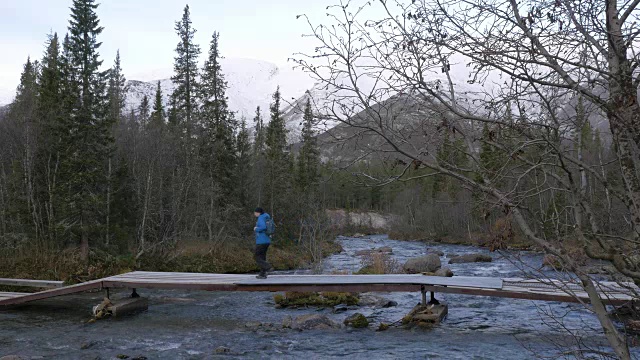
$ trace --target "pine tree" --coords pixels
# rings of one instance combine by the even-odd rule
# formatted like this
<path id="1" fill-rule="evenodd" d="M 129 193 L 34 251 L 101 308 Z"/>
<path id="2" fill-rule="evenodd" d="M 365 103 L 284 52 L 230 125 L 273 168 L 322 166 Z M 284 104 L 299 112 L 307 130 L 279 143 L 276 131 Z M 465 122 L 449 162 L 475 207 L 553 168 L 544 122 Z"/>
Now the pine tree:
<path id="1" fill-rule="evenodd" d="M 312 191 L 310 191 L 313 186 L 317 184 L 319 173 L 319 153 L 313 127 L 314 116 L 312 111 L 310 99 L 308 97 L 305 107 L 303 121 L 302 137 L 301 142 L 302 144 L 298 158 L 297 181 L 299 187 L 303 194 L 311 195 Z"/>
<path id="2" fill-rule="evenodd" d="M 172 95 L 173 101 L 172 109 L 175 113 L 171 115 L 176 124 L 185 129 L 185 135 L 187 140 L 187 144 L 190 144 L 194 125 L 194 114 L 197 109 L 197 100 L 198 85 L 197 81 L 198 71 L 197 65 L 199 56 L 201 52 L 199 45 L 195 44 L 193 39 L 196 31 L 192 26 L 189 7 L 187 4 L 184 9 L 182 20 L 176 22 L 175 29 L 180 39 L 175 51 L 177 53 L 174 64 L 174 76 L 171 78 L 176 87 Z"/>
<path id="3" fill-rule="evenodd" d="M 150 124 L 149 125 L 153 127 L 160 128 L 164 125 L 165 121 L 165 113 L 162 95 L 161 83 L 158 80 L 157 87 L 153 107 L 153 111 L 151 114 Z"/>
<path id="4" fill-rule="evenodd" d="M 67 127 L 63 133 L 64 152 L 61 156 L 62 161 L 61 180 L 66 191 L 65 197 L 67 222 L 74 224 L 71 234 L 80 236 L 81 257 L 88 260 L 90 232 L 101 228 L 104 217 L 100 216 L 106 186 L 105 165 L 109 156 L 113 142 L 110 130 L 113 123 L 108 117 L 108 103 L 106 95 L 106 82 L 107 74 L 99 71 L 102 62 L 99 58 L 98 50 L 101 44 L 97 39 L 103 29 L 99 24 L 99 20 L 95 11 L 99 5 L 93 0 L 74 0 L 71 10 L 71 18 L 69 22 L 69 37 L 65 43 L 66 69 L 70 115 Z"/>
<path id="5" fill-rule="evenodd" d="M 114 64 L 110 71 L 109 76 L 108 96 L 109 100 L 109 118 L 116 124 L 120 122 L 122 117 L 125 106 L 127 89 L 126 84 L 126 80 L 123 74 L 121 64 L 120 53 L 118 49 Z"/>

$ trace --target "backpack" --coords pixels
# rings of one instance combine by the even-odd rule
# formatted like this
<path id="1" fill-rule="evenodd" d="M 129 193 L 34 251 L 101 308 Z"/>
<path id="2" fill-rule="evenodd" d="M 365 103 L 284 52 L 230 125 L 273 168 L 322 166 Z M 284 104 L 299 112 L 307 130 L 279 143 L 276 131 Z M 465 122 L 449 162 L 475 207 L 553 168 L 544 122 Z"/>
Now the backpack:
<path id="1" fill-rule="evenodd" d="M 276 226 L 272 218 L 270 218 L 266 220 L 266 229 L 265 231 L 266 235 L 271 236 L 274 234 L 275 234 Z"/>

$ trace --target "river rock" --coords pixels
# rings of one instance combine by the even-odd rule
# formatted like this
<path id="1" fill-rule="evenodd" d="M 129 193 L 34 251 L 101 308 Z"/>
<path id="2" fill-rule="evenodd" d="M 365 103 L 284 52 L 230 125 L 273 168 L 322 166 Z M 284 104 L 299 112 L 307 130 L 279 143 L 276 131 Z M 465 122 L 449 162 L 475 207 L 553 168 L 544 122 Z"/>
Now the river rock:
<path id="1" fill-rule="evenodd" d="M 365 294 L 361 294 L 359 299 L 359 303 L 357 303 L 361 306 L 382 307 L 382 304 L 383 305 L 389 301 L 379 296 L 367 293 Z"/>
<path id="2" fill-rule="evenodd" d="M 283 327 L 302 331 L 303 330 L 330 329 L 333 328 L 340 328 L 340 324 L 337 323 L 328 318 L 326 315 L 314 314 L 305 315 L 299 316 L 294 319 L 289 318 L 285 319 L 283 323 Z"/>
<path id="3" fill-rule="evenodd" d="M 428 254 L 428 255 L 416 258 L 410 259 L 403 265 L 403 268 L 406 273 L 411 273 L 411 274 L 427 272 L 432 273 L 440 269 L 441 265 L 440 257 L 436 254 Z"/>
<path id="4" fill-rule="evenodd" d="M 263 324 L 259 322 L 249 322 L 245 324 L 245 327 L 252 330 L 258 330 Z"/>
<path id="5" fill-rule="evenodd" d="M 221 346 L 217 347 L 215 350 L 216 355 L 217 354 L 226 354 L 231 352 L 231 349 L 227 347 Z"/>
<path id="6" fill-rule="evenodd" d="M 451 264 L 462 263 L 485 262 L 492 262 L 492 257 L 488 255 L 484 254 L 464 254 L 466 255 L 462 255 L 451 258 L 449 262 Z"/>
<path id="7" fill-rule="evenodd" d="M 382 308 L 387 308 L 394 307 L 398 306 L 398 303 L 395 301 L 391 301 L 391 300 L 382 305 Z"/>
<path id="8" fill-rule="evenodd" d="M 427 249 L 427 254 L 435 254 L 442 257 L 443 256 L 445 255 L 443 251 L 435 249 Z"/>
<path id="9" fill-rule="evenodd" d="M 363 314 L 359 313 L 355 313 L 344 320 L 344 324 L 347 326 L 350 326 L 354 328 L 365 328 L 369 326 L 369 322 L 368 320 Z"/>
<path id="10" fill-rule="evenodd" d="M 386 246 L 384 247 L 378 248 L 376 249 L 360 250 L 355 253 L 358 256 L 364 256 L 374 254 L 374 253 L 391 254 L 393 251 L 391 247 Z"/>
<path id="11" fill-rule="evenodd" d="M 451 277 L 454 275 L 451 269 L 447 267 L 445 267 L 437 270 L 434 275 L 436 276 L 445 277 Z"/>
<path id="12" fill-rule="evenodd" d="M 350 310 L 354 310 L 358 308 L 358 306 L 350 306 L 346 304 L 341 304 L 334 306 L 334 307 L 332 312 L 335 314 L 342 313 Z"/>

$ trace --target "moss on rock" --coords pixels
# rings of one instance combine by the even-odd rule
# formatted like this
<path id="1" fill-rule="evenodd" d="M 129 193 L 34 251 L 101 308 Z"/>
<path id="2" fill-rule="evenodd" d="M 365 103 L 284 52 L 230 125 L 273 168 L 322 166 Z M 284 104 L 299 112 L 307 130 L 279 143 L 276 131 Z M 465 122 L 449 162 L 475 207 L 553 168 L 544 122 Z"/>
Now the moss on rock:
<path id="1" fill-rule="evenodd" d="M 355 313 L 344 320 L 344 324 L 348 326 L 350 326 L 354 328 L 365 328 L 369 326 L 369 322 L 368 320 L 363 314 L 359 313 Z"/>
<path id="2" fill-rule="evenodd" d="M 357 305 L 359 301 L 358 294 L 341 292 L 322 292 L 318 293 L 314 292 L 287 292 L 283 295 L 279 294 L 274 295 L 274 300 L 277 305 L 281 307 L 303 307 L 308 306 L 331 307 L 341 304 L 352 305 Z"/>

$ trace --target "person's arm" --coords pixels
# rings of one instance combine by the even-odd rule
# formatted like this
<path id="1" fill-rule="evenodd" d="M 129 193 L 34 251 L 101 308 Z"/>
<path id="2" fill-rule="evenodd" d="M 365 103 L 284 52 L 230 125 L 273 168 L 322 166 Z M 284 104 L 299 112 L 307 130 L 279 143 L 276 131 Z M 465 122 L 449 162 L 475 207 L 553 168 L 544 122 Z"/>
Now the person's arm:
<path id="1" fill-rule="evenodd" d="M 264 216 L 260 216 L 257 221 L 255 231 L 259 233 L 261 232 L 265 232 L 267 229 L 265 218 Z"/>

